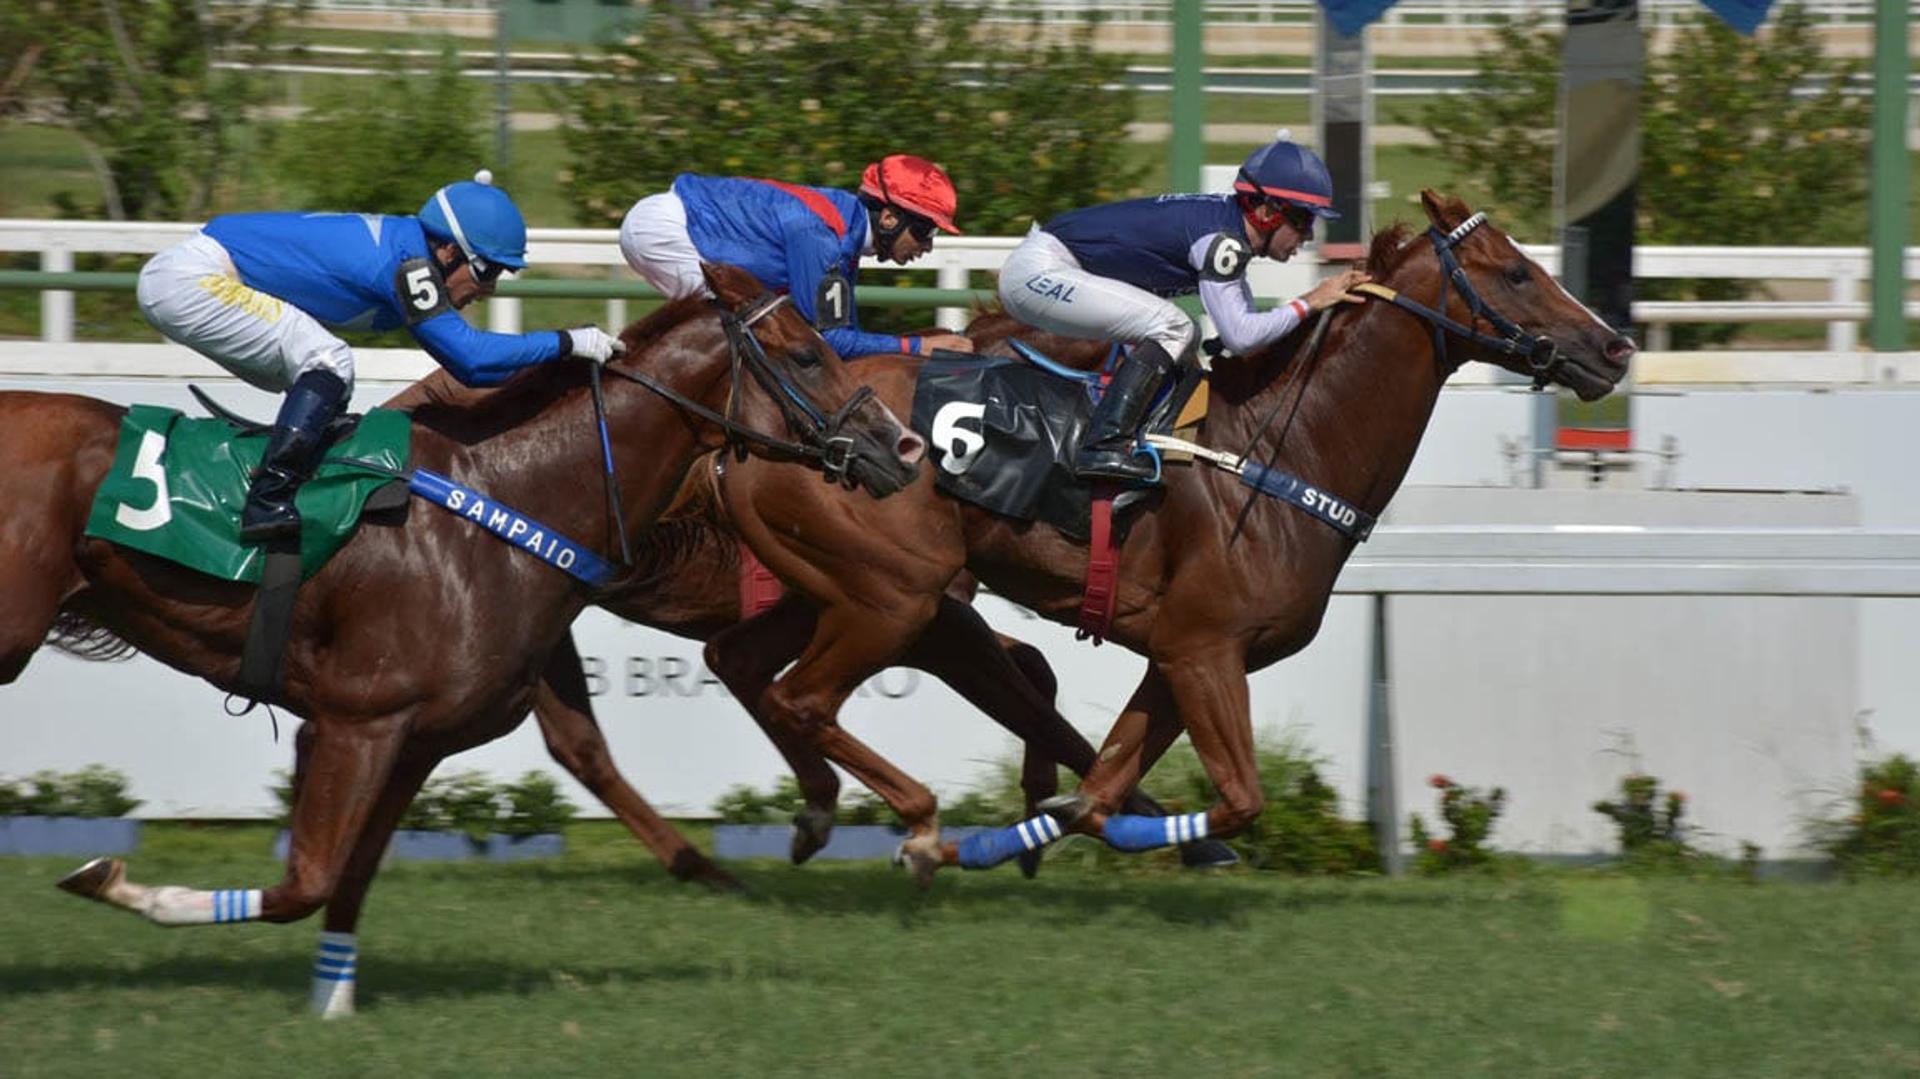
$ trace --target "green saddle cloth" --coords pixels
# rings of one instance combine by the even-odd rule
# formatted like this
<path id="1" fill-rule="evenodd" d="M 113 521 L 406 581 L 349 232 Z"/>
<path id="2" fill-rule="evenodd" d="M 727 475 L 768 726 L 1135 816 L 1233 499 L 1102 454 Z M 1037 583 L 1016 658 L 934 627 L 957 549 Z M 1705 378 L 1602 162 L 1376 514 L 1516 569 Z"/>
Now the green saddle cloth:
<path id="1" fill-rule="evenodd" d="M 253 473 L 263 455 L 266 434 L 239 437 L 231 423 L 217 419 L 189 418 L 171 408 L 135 405 L 122 423 L 114 463 L 95 496 L 85 534 L 162 557 L 223 579 L 258 583 L 266 560 L 265 548 L 238 542 L 239 517 Z M 411 417 L 399 411 L 375 408 L 347 436 L 330 446 L 314 477 L 300 487 L 295 501 L 302 520 L 300 547 L 303 578 L 311 576 L 347 541 L 371 493 L 403 475 L 410 447 Z"/>

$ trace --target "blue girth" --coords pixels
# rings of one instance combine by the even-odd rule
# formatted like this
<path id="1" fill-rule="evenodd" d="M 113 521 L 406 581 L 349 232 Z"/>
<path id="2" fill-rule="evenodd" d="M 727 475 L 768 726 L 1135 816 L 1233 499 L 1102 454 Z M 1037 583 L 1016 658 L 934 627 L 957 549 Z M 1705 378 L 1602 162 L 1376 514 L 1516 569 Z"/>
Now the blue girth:
<path id="1" fill-rule="evenodd" d="M 501 539 L 592 586 L 602 586 L 615 577 L 616 569 L 589 549 L 509 507 L 492 500 L 443 476 L 425 469 L 415 469 L 408 478 L 409 491 L 450 512 L 485 528 Z"/>
<path id="2" fill-rule="evenodd" d="M 1242 482 L 1260 492 L 1287 502 L 1321 520 L 1356 542 L 1365 542 L 1376 524 L 1376 519 L 1345 500 L 1314 487 L 1293 474 L 1249 460 L 1244 463 L 1240 476 Z"/>

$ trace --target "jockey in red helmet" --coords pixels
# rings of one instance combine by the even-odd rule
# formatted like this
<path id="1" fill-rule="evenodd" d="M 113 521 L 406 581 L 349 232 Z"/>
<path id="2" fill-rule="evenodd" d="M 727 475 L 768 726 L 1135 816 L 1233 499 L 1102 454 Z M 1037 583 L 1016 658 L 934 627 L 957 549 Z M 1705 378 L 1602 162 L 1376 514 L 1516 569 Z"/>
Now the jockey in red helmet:
<path id="1" fill-rule="evenodd" d="M 888 352 L 926 354 L 937 348 L 972 351 L 971 340 L 959 335 L 898 336 L 861 331 L 853 298 L 853 284 L 863 253 L 904 266 L 930 250 L 936 230 L 960 234 L 953 221 L 958 199 L 951 180 L 939 166 L 919 157 L 895 153 L 868 165 L 857 191 L 812 187 L 766 179 L 680 174 L 669 191 L 642 198 L 627 214 L 620 232 L 621 251 L 633 269 L 669 297 L 705 294 L 701 261 L 727 262 L 747 269 L 769 287 L 789 290 L 796 307 L 814 323 L 825 339 L 842 357 Z"/>
<path id="2" fill-rule="evenodd" d="M 1232 194 L 1164 196 L 1124 201 L 1064 213 L 1036 226 L 1002 266 L 998 292 L 1006 310 L 1040 329 L 1072 337 L 1119 340 L 1133 345 L 1090 418 L 1074 467 L 1082 479 L 1151 480 L 1154 464 L 1133 454 L 1136 431 L 1164 378 L 1193 356 L 1199 339 L 1196 324 L 1169 297 L 1197 291 L 1226 348 L 1239 354 L 1252 351 L 1294 330 L 1310 312 L 1338 302 L 1360 300 L 1348 291 L 1368 278 L 1358 270 L 1341 273 L 1278 309 L 1257 312 L 1244 274 L 1253 256 L 1288 260 L 1311 235 L 1316 219 L 1334 217 L 1331 180 L 1323 161 L 1282 133 L 1276 141 L 1253 152 L 1242 166 Z"/>

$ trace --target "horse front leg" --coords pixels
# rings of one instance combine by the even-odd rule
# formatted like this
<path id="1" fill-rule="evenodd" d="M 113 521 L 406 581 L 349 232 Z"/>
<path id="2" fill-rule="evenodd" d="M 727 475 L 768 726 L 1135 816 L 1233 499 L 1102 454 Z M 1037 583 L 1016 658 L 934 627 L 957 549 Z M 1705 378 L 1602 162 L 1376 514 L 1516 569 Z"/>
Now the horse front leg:
<path id="1" fill-rule="evenodd" d="M 705 662 L 746 710 L 785 759 L 801 791 L 804 805 L 794 814 L 790 858 L 793 865 L 803 864 L 830 841 L 841 780 L 818 750 L 800 733 L 771 719 L 758 703 L 777 674 L 804 651 L 816 628 L 817 617 L 812 605 L 790 594 L 773 607 L 752 618 L 721 631 L 709 639 L 704 652 Z"/>
<path id="2" fill-rule="evenodd" d="M 536 689 L 533 709 L 550 755 L 612 811 L 679 881 L 699 881 L 717 892 L 743 892 L 742 882 L 708 859 L 640 796 L 613 764 L 610 749 L 594 715 L 588 686 L 574 639 L 569 632 L 551 654 Z"/>
<path id="3" fill-rule="evenodd" d="M 811 642 L 787 674 L 767 686 L 758 703 L 770 723 L 786 728 L 859 780 L 889 805 L 910 830 L 898 856 L 914 873 L 916 883 L 925 888 L 941 862 L 936 800 L 932 792 L 837 724 L 837 714 L 844 701 L 865 680 L 898 660 L 902 641 L 915 641 L 933 616 L 935 603 L 931 599 L 910 601 L 880 610 L 865 606 L 822 610 Z"/>
<path id="4" fill-rule="evenodd" d="M 1236 832 L 1258 817 L 1263 807 L 1244 666 L 1239 650 L 1224 647 L 1155 661 L 1143 686 L 1158 680 L 1164 691 L 1151 697 L 1136 696 L 1136 703 L 1146 706 L 1137 713 L 1130 707 L 1102 750 L 1101 759 L 1077 798 L 1063 800 L 1056 812 L 1076 829 L 1098 835 L 1116 849 L 1138 852 Z M 1112 812 L 1116 792 L 1127 788 L 1177 737 L 1183 725 L 1221 799 L 1203 812 L 1157 817 Z"/>
<path id="5" fill-rule="evenodd" d="M 61 889 L 135 913 L 165 927 L 254 921 L 291 922 L 306 917 L 330 901 L 351 852 L 393 768 L 408 725 L 403 715 L 393 715 L 366 722 L 310 720 L 310 748 L 299 772 L 292 821 L 292 841 L 286 873 L 272 888 L 204 890 L 172 885 L 140 885 L 127 879 L 124 860 L 98 857 L 57 882 Z"/>
<path id="6" fill-rule="evenodd" d="M 354 1014 L 357 973 L 357 923 L 368 891 L 397 824 L 443 756 L 409 747 L 403 750 L 360 833 L 326 910 L 311 977 L 310 1010 L 324 1020 L 339 1018 Z"/>

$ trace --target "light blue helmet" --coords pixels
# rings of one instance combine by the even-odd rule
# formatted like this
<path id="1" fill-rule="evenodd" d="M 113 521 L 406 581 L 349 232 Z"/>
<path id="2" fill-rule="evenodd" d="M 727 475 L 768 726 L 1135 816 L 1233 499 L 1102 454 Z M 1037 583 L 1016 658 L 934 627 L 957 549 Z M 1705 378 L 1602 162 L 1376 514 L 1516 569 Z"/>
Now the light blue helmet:
<path id="1" fill-rule="evenodd" d="M 491 173 L 483 169 L 470 181 L 455 182 L 440 189 L 419 209 L 418 217 L 424 229 L 430 236 L 457 244 L 468 258 L 478 257 L 485 262 L 520 271 L 526 266 L 526 226 L 522 215 L 509 196 L 491 183 Z"/>
<path id="2" fill-rule="evenodd" d="M 1263 196 L 1298 206 L 1322 218 L 1339 218 L 1339 214 L 1332 209 L 1333 191 L 1330 174 L 1324 162 L 1312 151 L 1292 141 L 1284 129 L 1274 141 L 1254 151 L 1243 164 L 1233 185 L 1235 191 L 1256 198 Z"/>

